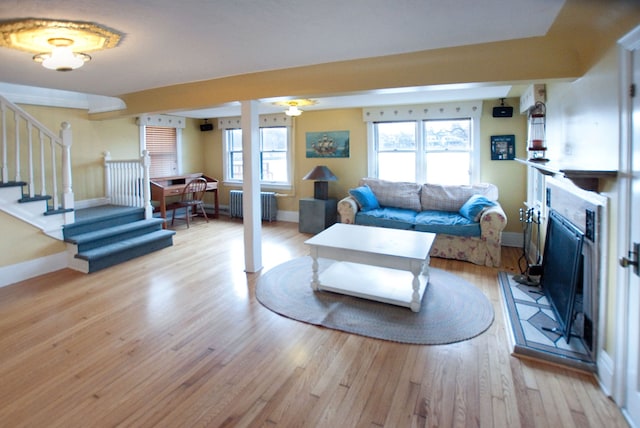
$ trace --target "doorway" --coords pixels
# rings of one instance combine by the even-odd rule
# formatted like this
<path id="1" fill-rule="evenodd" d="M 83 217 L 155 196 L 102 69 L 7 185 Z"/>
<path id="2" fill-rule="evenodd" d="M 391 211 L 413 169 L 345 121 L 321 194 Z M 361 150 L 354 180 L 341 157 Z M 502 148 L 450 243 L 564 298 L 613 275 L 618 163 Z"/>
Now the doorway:
<path id="1" fill-rule="evenodd" d="M 621 52 L 621 98 L 622 102 L 621 129 L 620 170 L 619 176 L 620 206 L 618 248 L 621 265 L 618 271 L 617 296 L 616 306 L 620 309 L 616 321 L 616 371 L 614 396 L 631 425 L 640 428 L 640 277 L 632 263 L 638 263 L 638 254 L 629 253 L 635 243 L 640 243 L 640 216 L 632 214 L 640 211 L 640 92 L 640 26 L 620 40 Z"/>

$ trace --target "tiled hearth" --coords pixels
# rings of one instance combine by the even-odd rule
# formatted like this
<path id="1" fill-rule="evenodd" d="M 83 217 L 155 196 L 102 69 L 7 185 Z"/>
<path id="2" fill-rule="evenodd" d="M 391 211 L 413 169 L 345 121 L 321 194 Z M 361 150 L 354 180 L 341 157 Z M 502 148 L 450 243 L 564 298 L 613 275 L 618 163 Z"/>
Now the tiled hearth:
<path id="1" fill-rule="evenodd" d="M 552 309 L 548 301 L 539 288 L 520 284 L 515 281 L 511 273 L 499 272 L 499 280 L 508 326 L 507 333 L 510 337 L 514 355 L 538 359 L 567 366 L 586 371 L 596 371 L 596 365 L 580 338 L 576 337 L 571 337 L 568 344 L 561 335 L 549 330 L 559 327 Z"/>

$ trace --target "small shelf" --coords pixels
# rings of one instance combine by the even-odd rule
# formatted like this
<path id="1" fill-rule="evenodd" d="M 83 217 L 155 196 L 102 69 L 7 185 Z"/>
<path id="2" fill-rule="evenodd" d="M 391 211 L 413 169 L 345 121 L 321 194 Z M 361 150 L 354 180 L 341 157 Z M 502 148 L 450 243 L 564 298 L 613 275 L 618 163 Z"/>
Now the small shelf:
<path id="1" fill-rule="evenodd" d="M 601 179 L 617 177 L 618 172 L 614 170 L 588 169 L 580 169 L 563 166 L 559 163 L 551 161 L 536 161 L 516 158 L 515 160 L 528 166 L 535 168 L 545 175 L 554 176 L 558 175 L 563 176 L 570 180 L 579 187 L 585 190 L 598 192 Z"/>

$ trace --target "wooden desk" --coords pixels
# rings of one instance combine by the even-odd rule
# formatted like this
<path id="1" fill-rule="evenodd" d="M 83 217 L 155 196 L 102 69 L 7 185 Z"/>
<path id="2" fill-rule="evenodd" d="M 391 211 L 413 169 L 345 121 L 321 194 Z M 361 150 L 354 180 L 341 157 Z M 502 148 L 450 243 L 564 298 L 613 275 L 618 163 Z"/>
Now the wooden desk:
<path id="1" fill-rule="evenodd" d="M 151 196 L 151 200 L 159 202 L 159 207 L 162 217 L 166 219 L 166 198 L 169 196 L 180 196 L 185 185 L 194 179 L 202 177 L 207 180 L 207 185 L 206 192 L 214 192 L 214 218 L 218 218 L 219 212 L 218 187 L 218 180 L 207 176 L 202 173 L 193 173 L 176 176 L 150 178 Z"/>

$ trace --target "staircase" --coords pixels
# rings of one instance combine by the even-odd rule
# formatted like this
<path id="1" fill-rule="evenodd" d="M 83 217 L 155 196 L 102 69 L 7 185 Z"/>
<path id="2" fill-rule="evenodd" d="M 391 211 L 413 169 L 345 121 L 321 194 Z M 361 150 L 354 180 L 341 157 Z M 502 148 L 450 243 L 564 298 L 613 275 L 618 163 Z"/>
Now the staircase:
<path id="1" fill-rule="evenodd" d="M 68 267 L 87 273 L 93 272 L 172 245 L 175 232 L 162 229 L 164 219 L 153 218 L 151 209 L 148 164 L 148 153 L 144 152 L 140 159 L 113 161 L 107 152 L 104 157 L 105 179 L 105 199 L 110 205 L 76 210 L 72 186 L 71 165 L 71 125 L 63 122 L 58 135 L 48 129 L 23 109 L 0 95 L 0 210 L 33 226 L 52 238 L 66 241 L 68 250 Z"/>
<path id="2" fill-rule="evenodd" d="M 145 219 L 145 210 L 141 208 L 110 205 L 76 210 L 76 221 L 71 224 L 64 225 L 63 230 L 64 241 L 68 243 L 70 253 L 74 255 L 70 263 L 71 268 L 88 273 L 94 272 L 167 247 L 172 246 L 174 231 L 161 229 L 165 219 L 159 218 Z"/>

